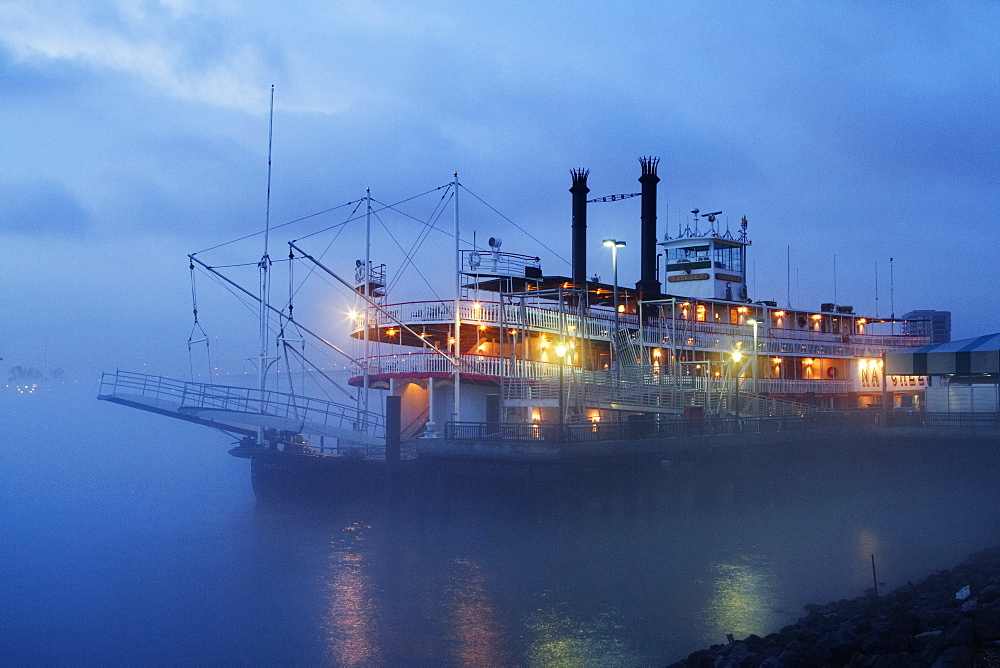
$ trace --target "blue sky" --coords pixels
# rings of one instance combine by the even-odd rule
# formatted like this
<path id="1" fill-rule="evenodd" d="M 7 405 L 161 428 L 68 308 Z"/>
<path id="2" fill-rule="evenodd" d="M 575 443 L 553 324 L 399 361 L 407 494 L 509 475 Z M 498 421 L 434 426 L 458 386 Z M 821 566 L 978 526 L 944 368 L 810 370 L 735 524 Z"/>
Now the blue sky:
<path id="1" fill-rule="evenodd" d="M 744 214 L 751 221 L 753 298 L 786 301 L 786 246 L 791 246 L 793 304 L 811 308 L 833 299 L 833 257 L 837 265 L 837 300 L 871 315 L 877 262 L 882 316 L 888 314 L 889 257 L 893 257 L 895 311 L 926 308 L 952 310 L 955 337 L 999 331 L 996 252 L 1000 131 L 1000 6 L 995 2 L 639 2 L 618 6 L 595 2 L 538 6 L 534 3 L 131 1 L 80 3 L 0 0 L 0 75 L 4 165 L 0 178 L 0 244 L 5 260 L 0 351 L 5 363 L 57 366 L 85 374 L 118 366 L 175 373 L 186 368 L 191 301 L 186 254 L 259 229 L 264 223 L 269 89 L 276 85 L 271 218 L 276 224 L 360 197 L 368 186 L 381 201 L 394 201 L 447 182 L 458 169 L 462 183 L 564 257 L 569 257 L 569 168 L 590 167 L 593 195 L 637 191 L 638 155 L 660 155 L 660 236 L 692 209 L 723 210 L 734 226 Z M 637 280 L 638 201 L 632 200 L 591 211 L 590 273 L 610 274 L 598 240 L 613 235 L 631 244 L 621 257 L 621 283 Z M 347 274 L 360 250 L 360 227 L 338 237 L 340 270 Z M 470 207 L 462 228 L 483 238 L 499 232 L 498 222 Z M 539 254 L 532 240 L 504 230 L 505 251 Z M 569 268 L 548 251 L 541 253 L 546 272 L 563 274 Z M 223 337 L 230 311 L 203 317 Z M 341 325 L 328 313 L 317 321 L 333 331 Z"/>

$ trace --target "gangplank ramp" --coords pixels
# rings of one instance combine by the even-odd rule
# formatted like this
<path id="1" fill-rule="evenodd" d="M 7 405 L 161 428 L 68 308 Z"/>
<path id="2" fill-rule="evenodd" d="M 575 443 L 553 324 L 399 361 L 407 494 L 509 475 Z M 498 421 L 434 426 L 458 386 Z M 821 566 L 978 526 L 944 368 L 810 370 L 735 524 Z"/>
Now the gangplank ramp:
<path id="1" fill-rule="evenodd" d="M 181 381 L 160 376 L 119 371 L 113 374 L 105 373 L 102 377 L 99 399 L 243 435 L 255 435 L 260 428 L 336 438 L 343 442 L 376 447 L 385 446 L 384 423 L 380 415 L 359 411 L 356 406 L 319 399 L 266 390 Z"/>

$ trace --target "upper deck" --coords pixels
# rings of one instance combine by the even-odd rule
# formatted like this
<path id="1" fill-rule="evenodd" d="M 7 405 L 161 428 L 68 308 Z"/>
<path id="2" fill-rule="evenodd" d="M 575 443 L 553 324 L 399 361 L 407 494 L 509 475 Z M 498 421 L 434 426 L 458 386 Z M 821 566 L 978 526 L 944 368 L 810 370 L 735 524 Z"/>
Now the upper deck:
<path id="1" fill-rule="evenodd" d="M 754 319 L 757 323 L 757 350 L 758 354 L 847 358 L 876 358 L 884 352 L 926 344 L 927 337 L 866 333 L 870 320 L 853 314 L 790 310 L 758 304 L 674 299 L 639 303 L 618 314 L 617 327 L 633 332 L 633 340 L 651 348 L 714 351 L 754 350 Z M 497 302 L 460 300 L 462 352 L 497 353 L 489 350 L 504 333 L 542 341 L 571 340 L 609 346 L 616 323 L 615 312 L 610 308 L 539 302 L 532 304 L 521 298 Z M 424 301 L 386 305 L 381 311 L 371 308 L 359 314 L 350 336 L 361 339 L 367 322 L 371 340 L 417 348 L 436 347 L 447 350 L 454 341 L 454 302 Z"/>

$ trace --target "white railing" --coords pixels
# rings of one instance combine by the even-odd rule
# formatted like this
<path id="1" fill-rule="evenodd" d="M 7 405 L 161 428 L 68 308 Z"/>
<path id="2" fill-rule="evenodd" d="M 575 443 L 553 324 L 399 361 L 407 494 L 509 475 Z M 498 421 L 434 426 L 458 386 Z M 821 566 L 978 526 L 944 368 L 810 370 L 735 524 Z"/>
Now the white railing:
<path id="1" fill-rule="evenodd" d="M 500 378 L 524 378 L 544 376 L 559 376 L 559 364 L 552 363 L 505 359 L 493 356 L 473 355 L 461 355 L 460 373 Z M 393 355 L 384 355 L 369 358 L 368 374 L 373 376 L 387 374 L 453 374 L 456 368 L 451 361 L 436 353 L 405 353 Z M 564 367 L 565 373 L 571 373 L 571 367 Z"/>
<path id="2" fill-rule="evenodd" d="M 545 378 L 557 380 L 561 365 L 554 363 L 514 360 L 478 355 L 462 355 L 461 374 L 477 375 L 506 382 Z M 675 382 L 672 367 L 663 367 L 659 373 L 649 366 L 624 367 L 621 376 L 630 381 L 649 385 L 668 386 L 679 391 L 717 392 L 721 390 L 732 391 L 732 379 L 693 375 L 678 375 Z M 394 355 L 385 355 L 370 358 L 369 375 L 452 374 L 456 371 L 452 362 L 435 353 L 405 353 Z M 788 379 L 762 378 L 757 380 L 757 392 L 771 394 L 841 394 L 855 391 L 851 380 Z M 608 371 L 583 371 L 573 366 L 563 366 L 564 379 L 567 383 L 576 378 L 583 382 L 602 382 Z M 740 379 L 741 392 L 753 392 L 753 379 L 744 377 Z"/>
<path id="3" fill-rule="evenodd" d="M 580 316 L 572 306 L 561 312 L 556 308 L 464 300 L 460 304 L 460 316 L 463 323 L 496 327 L 526 328 L 531 331 L 562 336 L 579 336 L 592 340 L 609 340 L 615 319 L 612 310 L 592 307 Z M 850 334 L 762 327 L 758 333 L 758 352 L 764 354 L 781 354 L 854 358 L 879 356 L 883 350 L 896 350 L 925 344 L 929 339 L 920 336 Z M 749 325 L 738 325 L 682 319 L 647 318 L 640 328 L 638 316 L 634 314 L 619 314 L 620 328 L 642 329 L 643 343 L 651 347 L 730 351 L 736 349 L 751 351 L 753 347 L 753 331 Z M 401 322 L 412 327 L 431 324 L 446 325 L 454 323 L 454 303 L 444 301 L 396 303 L 383 308 L 384 313 L 371 308 L 357 320 L 353 336 L 359 336 L 367 317 L 375 326 L 388 327 Z"/>
<path id="4" fill-rule="evenodd" d="M 722 378 L 682 379 L 700 382 L 674 384 L 673 378 L 665 378 L 661 375 L 630 369 L 619 374 L 609 371 L 576 371 L 560 380 L 555 378 L 523 378 L 504 383 L 503 400 L 524 402 L 558 399 L 561 388 L 565 406 L 598 407 L 618 409 L 650 409 L 656 411 L 679 412 L 688 407 L 700 407 L 713 414 L 720 414 L 729 412 L 763 416 L 799 416 L 825 411 L 818 407 L 753 393 L 750 379 L 740 379 L 738 391 L 734 380 Z"/>

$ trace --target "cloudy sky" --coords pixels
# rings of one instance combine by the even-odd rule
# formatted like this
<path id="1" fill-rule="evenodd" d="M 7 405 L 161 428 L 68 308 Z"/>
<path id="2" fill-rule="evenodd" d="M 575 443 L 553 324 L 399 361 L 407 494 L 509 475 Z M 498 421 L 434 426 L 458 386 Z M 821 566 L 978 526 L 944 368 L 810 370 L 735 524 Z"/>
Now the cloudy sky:
<path id="1" fill-rule="evenodd" d="M 96 1 L 0 0 L 0 74 L 4 169 L 0 173 L 0 244 L 4 259 L 0 356 L 10 363 L 63 368 L 75 376 L 118 367 L 172 373 L 187 369 L 192 304 L 186 254 L 262 229 L 265 220 L 269 94 L 275 85 L 271 221 L 278 224 L 362 197 L 367 186 L 380 201 L 393 202 L 446 183 L 456 169 L 464 186 L 537 238 L 546 248 L 470 205 L 462 232 L 505 236 L 505 250 L 541 255 L 547 273 L 568 272 L 569 168 L 587 167 L 593 195 L 638 191 L 638 155 L 660 156 L 660 236 L 692 209 L 721 210 L 734 227 L 743 214 L 750 220 L 752 298 L 787 301 L 786 256 L 790 248 L 793 304 L 810 308 L 833 299 L 874 315 L 876 274 L 879 281 L 879 315 L 889 313 L 889 260 L 892 256 L 895 313 L 921 308 L 952 310 L 955 338 L 998 331 L 1000 126 L 1000 4 L 992 0 L 953 2 L 574 2 L 292 2 L 152 0 Z M 611 274 L 598 240 L 612 235 L 630 242 L 621 257 L 621 283 L 635 283 L 637 275 L 638 200 L 592 207 L 590 273 Z M 338 236 L 330 263 L 349 275 L 364 236 L 356 225 Z M 228 342 L 229 312 L 202 308 L 209 335 Z M 341 325 L 328 313 L 317 320 L 333 331 Z M 376 236 L 374 258 L 391 243 Z M 198 293 L 214 306 L 211 284 Z"/>

